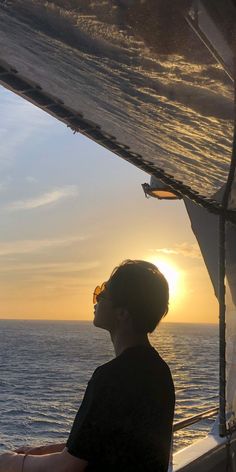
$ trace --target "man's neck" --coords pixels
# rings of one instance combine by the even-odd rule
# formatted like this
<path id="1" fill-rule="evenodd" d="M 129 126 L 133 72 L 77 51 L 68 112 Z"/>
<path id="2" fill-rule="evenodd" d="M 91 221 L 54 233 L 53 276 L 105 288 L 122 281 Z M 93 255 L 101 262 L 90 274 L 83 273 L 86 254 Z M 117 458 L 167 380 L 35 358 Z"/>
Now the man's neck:
<path id="1" fill-rule="evenodd" d="M 117 332 L 115 333 L 110 333 L 112 342 L 113 343 L 116 356 L 119 356 L 122 352 L 131 347 L 133 347 L 141 345 L 145 345 L 150 346 L 150 343 L 147 334 L 136 334 L 128 335 L 127 333 L 124 337 L 123 333 Z"/>

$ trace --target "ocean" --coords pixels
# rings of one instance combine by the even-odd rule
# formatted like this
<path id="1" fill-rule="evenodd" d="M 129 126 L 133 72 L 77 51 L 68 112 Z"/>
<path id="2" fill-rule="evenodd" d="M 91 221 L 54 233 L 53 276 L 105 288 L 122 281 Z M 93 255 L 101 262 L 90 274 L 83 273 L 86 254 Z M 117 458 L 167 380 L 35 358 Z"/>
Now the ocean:
<path id="1" fill-rule="evenodd" d="M 0 320 L 0 451 L 14 449 L 24 444 L 35 445 L 66 441 L 76 412 L 82 400 L 86 385 L 96 367 L 106 362 L 114 357 L 113 347 L 108 333 L 93 326 L 91 322 L 33 321 Z M 162 323 L 150 337 L 151 342 L 171 368 L 176 390 L 176 401 L 175 422 L 199 413 L 217 405 L 218 397 L 218 326 L 205 324 Z M 208 419 L 177 432 L 174 437 L 174 450 L 178 450 L 205 436 L 213 426 L 214 419 Z"/>

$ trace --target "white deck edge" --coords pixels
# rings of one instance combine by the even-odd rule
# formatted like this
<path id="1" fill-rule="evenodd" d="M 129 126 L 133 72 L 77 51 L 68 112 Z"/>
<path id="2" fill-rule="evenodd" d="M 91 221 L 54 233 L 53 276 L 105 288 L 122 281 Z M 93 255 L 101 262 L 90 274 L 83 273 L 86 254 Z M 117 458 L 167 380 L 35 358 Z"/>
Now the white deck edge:
<path id="1" fill-rule="evenodd" d="M 184 448 L 177 452 L 173 456 L 173 464 L 169 468 L 169 472 L 176 472 L 181 470 L 185 467 L 196 461 L 200 458 L 202 458 L 217 449 L 219 449 L 227 443 L 227 438 L 222 438 L 214 434 L 210 434 L 205 438 L 197 441 L 193 444 Z"/>

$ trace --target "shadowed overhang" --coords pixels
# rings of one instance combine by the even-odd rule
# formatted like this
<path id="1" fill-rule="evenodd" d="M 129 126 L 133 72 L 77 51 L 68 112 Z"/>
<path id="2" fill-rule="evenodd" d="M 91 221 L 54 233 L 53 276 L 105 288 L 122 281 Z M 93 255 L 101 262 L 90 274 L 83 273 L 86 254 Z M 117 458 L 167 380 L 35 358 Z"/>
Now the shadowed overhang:
<path id="1" fill-rule="evenodd" d="M 168 0 L 128 1 L 82 1 L 63 1 L 17 0 L 13 3 L 7 0 L 0 7 L 0 82 L 6 87 L 27 99 L 69 126 L 74 131 L 79 131 L 140 168 L 162 180 L 175 190 L 217 213 L 222 211 L 221 201 L 217 196 L 228 181 L 230 172 L 233 180 L 231 160 L 234 124 L 232 50 L 234 31 L 235 6 L 230 0 L 225 0 L 223 13 L 220 1 L 216 0 L 190 3 L 182 0 L 174 3 Z M 228 218 L 234 218 L 234 207 L 230 207 Z"/>

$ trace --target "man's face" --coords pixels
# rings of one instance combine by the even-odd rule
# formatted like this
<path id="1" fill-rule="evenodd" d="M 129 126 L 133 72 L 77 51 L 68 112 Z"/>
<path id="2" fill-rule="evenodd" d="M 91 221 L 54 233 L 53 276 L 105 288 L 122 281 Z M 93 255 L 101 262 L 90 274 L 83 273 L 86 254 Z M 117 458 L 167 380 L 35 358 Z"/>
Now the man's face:
<path id="1" fill-rule="evenodd" d="M 110 331 L 114 329 L 117 323 L 116 311 L 118 311 L 113 307 L 109 292 L 109 285 L 107 282 L 106 287 L 106 288 L 98 297 L 97 303 L 94 307 L 94 320 L 93 322 L 96 327 L 99 327 L 107 330 Z"/>

